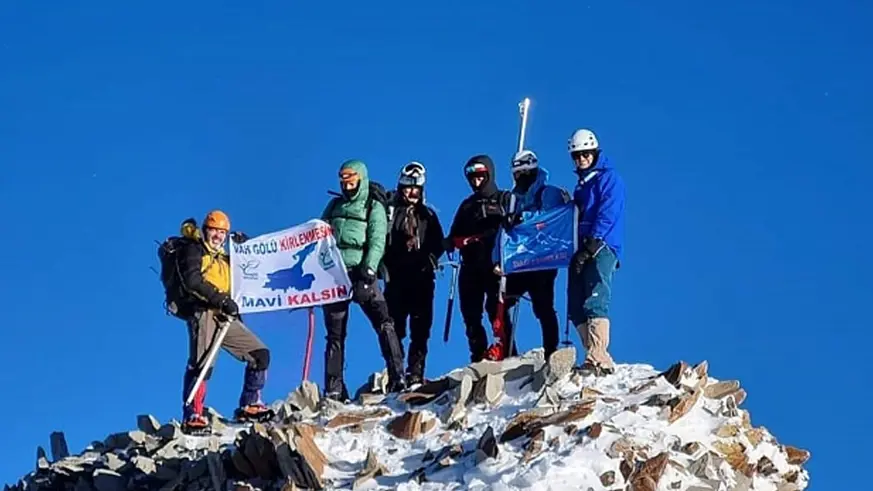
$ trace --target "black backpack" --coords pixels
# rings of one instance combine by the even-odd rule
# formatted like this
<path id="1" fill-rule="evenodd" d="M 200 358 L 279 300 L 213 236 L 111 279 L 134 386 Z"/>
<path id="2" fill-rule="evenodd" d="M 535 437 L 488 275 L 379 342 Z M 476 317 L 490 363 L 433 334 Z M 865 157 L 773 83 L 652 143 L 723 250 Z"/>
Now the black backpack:
<path id="1" fill-rule="evenodd" d="M 367 222 L 372 208 L 372 204 L 375 200 L 383 205 L 388 215 L 391 196 L 384 186 L 380 183 L 370 179 L 368 188 L 369 190 L 367 200 L 365 204 L 367 213 L 366 218 L 362 219 L 358 217 L 348 216 L 344 215 L 343 218 Z M 343 194 L 335 191 L 328 191 L 329 194 L 338 198 L 342 198 Z M 332 200 L 331 205 L 331 210 L 327 211 L 329 216 L 332 212 L 332 208 L 336 202 Z"/>
<path id="2" fill-rule="evenodd" d="M 159 243 L 157 252 L 161 267 L 160 274 L 160 279 L 165 291 L 165 298 L 164 307 L 167 312 L 175 316 L 180 317 L 180 307 L 182 302 L 186 296 L 186 291 L 182 282 L 178 258 L 179 251 L 196 240 L 194 239 L 182 236 L 173 236 L 166 239 L 163 243 Z"/>

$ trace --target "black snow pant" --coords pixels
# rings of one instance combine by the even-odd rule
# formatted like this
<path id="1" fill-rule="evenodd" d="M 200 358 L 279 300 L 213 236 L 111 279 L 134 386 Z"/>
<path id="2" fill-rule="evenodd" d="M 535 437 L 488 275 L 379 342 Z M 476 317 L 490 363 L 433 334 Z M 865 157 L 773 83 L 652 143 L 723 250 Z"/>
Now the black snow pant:
<path id="1" fill-rule="evenodd" d="M 557 275 L 557 270 L 546 270 L 515 273 L 507 276 L 507 281 L 505 298 L 507 315 L 505 324 L 508 332 L 512 332 L 515 328 L 511 323 L 511 317 L 508 310 L 517 305 L 520 298 L 525 293 L 529 294 L 534 315 L 540 321 L 544 351 L 546 359 L 558 348 L 560 332 L 560 326 L 554 306 L 555 296 L 554 292 Z"/>
<path id="2" fill-rule="evenodd" d="M 408 377 L 419 380 L 424 378 L 425 366 L 433 320 L 433 306 L 435 286 L 434 278 L 432 274 L 427 275 L 405 276 L 394 275 L 386 287 L 385 296 L 387 300 L 390 315 L 394 322 L 395 330 L 402 345 L 407 333 L 407 318 L 409 322 L 408 329 L 410 336 L 406 373 Z"/>
<path id="3" fill-rule="evenodd" d="M 477 362 L 482 360 L 488 347 L 488 337 L 482 321 L 483 310 L 487 312 L 489 320 L 493 326 L 497 317 L 499 288 L 500 277 L 490 269 L 485 269 L 462 265 L 459 272 L 458 287 L 460 310 L 465 323 L 471 362 Z M 514 348 L 512 354 L 517 354 Z"/>
<path id="4" fill-rule="evenodd" d="M 322 307 L 327 332 L 325 354 L 325 380 L 324 391 L 326 395 L 332 395 L 348 399 L 349 394 L 344 382 L 344 364 L 345 344 L 350 306 L 353 301 L 359 305 L 377 334 L 382 355 L 385 361 L 390 383 L 399 381 L 403 373 L 403 358 L 402 349 L 394 329 L 393 321 L 389 314 L 387 304 L 377 281 L 367 284 L 360 280 L 354 285 L 352 300 L 327 304 Z"/>

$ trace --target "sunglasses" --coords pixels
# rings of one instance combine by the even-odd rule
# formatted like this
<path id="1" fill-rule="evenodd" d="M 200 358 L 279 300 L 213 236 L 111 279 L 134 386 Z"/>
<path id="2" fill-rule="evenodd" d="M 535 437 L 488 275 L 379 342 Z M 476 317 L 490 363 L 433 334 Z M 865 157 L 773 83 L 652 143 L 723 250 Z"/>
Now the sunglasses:
<path id="1" fill-rule="evenodd" d="M 583 157 L 587 158 L 592 157 L 596 153 L 592 150 L 580 150 L 582 151 L 571 152 L 571 157 L 575 160 L 580 159 L 578 158 Z"/>

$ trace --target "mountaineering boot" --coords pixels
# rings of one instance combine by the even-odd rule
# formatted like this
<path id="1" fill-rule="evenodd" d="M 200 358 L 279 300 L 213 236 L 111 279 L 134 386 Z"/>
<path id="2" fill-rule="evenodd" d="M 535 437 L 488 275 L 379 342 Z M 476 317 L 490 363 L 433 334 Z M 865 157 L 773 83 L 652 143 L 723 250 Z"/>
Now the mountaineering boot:
<path id="1" fill-rule="evenodd" d="M 183 423 L 181 426 L 181 431 L 187 435 L 198 436 L 206 435 L 211 433 L 211 427 L 210 422 L 201 414 L 193 413 L 185 418 Z"/>
<path id="2" fill-rule="evenodd" d="M 239 407 L 235 412 L 235 419 L 242 421 L 257 421 L 262 422 L 270 419 L 274 416 L 274 412 L 263 404 L 261 400 L 261 393 L 266 381 L 266 370 L 257 370 L 247 366 L 245 371 L 243 388 L 240 396 Z"/>
<path id="3" fill-rule="evenodd" d="M 498 339 L 498 341 L 491 345 L 485 352 L 484 359 L 494 361 L 499 361 L 504 359 L 505 355 L 502 343 Z"/>
<path id="4" fill-rule="evenodd" d="M 410 387 L 422 384 L 424 382 L 423 369 L 422 365 L 413 365 L 408 368 L 405 378 L 407 386 Z"/>
<path id="5" fill-rule="evenodd" d="M 196 370 L 187 370 L 183 379 L 183 418 L 182 431 L 189 434 L 201 434 L 209 432 L 209 421 L 203 416 L 207 382 L 203 380 L 195 393 L 191 404 L 184 404 L 193 385 L 196 375 Z"/>
<path id="6" fill-rule="evenodd" d="M 266 406 L 262 403 L 258 402 L 237 408 L 235 411 L 235 419 L 238 421 L 248 421 L 263 422 L 271 420 L 275 415 L 274 411 Z"/>
<path id="7" fill-rule="evenodd" d="M 425 381 L 424 377 L 417 373 L 411 373 L 406 375 L 406 381 L 408 388 L 416 387 L 422 385 Z"/>
<path id="8" fill-rule="evenodd" d="M 339 391 L 324 392 L 323 399 L 327 399 L 344 404 L 351 402 L 347 389 L 344 387 Z"/>
<path id="9" fill-rule="evenodd" d="M 405 391 L 407 388 L 407 382 L 403 377 L 399 377 L 395 379 L 390 379 L 387 385 L 386 389 L 388 393 L 396 393 Z"/>

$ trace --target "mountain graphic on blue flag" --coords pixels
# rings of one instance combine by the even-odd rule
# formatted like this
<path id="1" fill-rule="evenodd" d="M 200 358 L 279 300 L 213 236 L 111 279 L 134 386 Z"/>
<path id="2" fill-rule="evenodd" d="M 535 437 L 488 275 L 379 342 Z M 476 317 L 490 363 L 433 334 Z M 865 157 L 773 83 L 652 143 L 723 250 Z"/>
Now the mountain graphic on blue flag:
<path id="1" fill-rule="evenodd" d="M 505 274 L 531 271 L 566 268 L 575 251 L 576 211 L 574 202 L 568 204 L 533 215 L 522 223 L 515 226 L 509 231 L 501 231 L 499 244 L 502 262 L 502 268 Z"/>
<path id="2" fill-rule="evenodd" d="M 316 278 L 314 274 L 305 272 L 303 268 L 306 258 L 314 252 L 318 242 L 312 242 L 298 252 L 293 256 L 296 261 L 290 268 L 283 269 L 267 274 L 268 280 L 263 287 L 273 290 L 282 290 L 286 292 L 290 289 L 301 291 L 309 290 Z"/>

